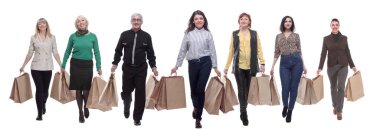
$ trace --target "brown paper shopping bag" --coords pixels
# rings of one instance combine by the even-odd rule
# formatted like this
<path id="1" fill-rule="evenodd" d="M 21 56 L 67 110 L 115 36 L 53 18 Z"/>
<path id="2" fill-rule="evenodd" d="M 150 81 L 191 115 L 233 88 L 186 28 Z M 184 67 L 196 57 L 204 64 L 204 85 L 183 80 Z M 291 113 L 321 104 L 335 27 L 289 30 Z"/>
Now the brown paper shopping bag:
<path id="1" fill-rule="evenodd" d="M 146 84 L 146 99 L 145 108 L 148 109 L 154 109 L 155 103 L 153 99 L 151 97 L 154 90 L 156 86 L 159 82 L 157 78 L 153 75 L 150 75 Z"/>
<path id="2" fill-rule="evenodd" d="M 224 93 L 221 104 L 220 110 L 224 113 L 226 113 L 230 111 L 234 110 L 233 107 L 234 106 L 239 104 L 237 97 L 232 85 L 231 81 L 225 76 L 221 81 L 223 82 L 224 86 Z"/>
<path id="3" fill-rule="evenodd" d="M 97 77 L 94 77 L 92 83 L 89 93 L 88 99 L 86 105 L 87 108 L 98 109 L 102 111 L 107 111 L 112 109 L 111 107 L 102 105 L 99 104 L 99 99 L 107 83 L 107 82 L 100 77 L 99 76 L 95 76 Z"/>
<path id="4" fill-rule="evenodd" d="M 158 92 L 157 93 L 156 95 L 153 91 L 151 98 L 153 98 L 153 102 L 155 100 L 156 102 L 155 107 L 158 111 L 162 110 L 167 109 L 167 102 L 166 85 L 166 80 L 165 78 L 161 78 L 159 82 L 159 87 L 158 85 L 157 90 L 155 89 L 157 88 L 153 89 Z"/>
<path id="5" fill-rule="evenodd" d="M 101 94 L 99 98 L 99 105 L 103 106 L 104 107 L 117 107 L 118 105 L 117 88 L 116 86 L 115 75 L 113 74 L 112 73 L 107 84 Z"/>
<path id="6" fill-rule="evenodd" d="M 167 108 L 168 110 L 171 109 L 186 108 L 186 104 L 185 89 L 184 78 L 181 76 L 173 76 L 169 77 L 162 77 L 165 79 L 166 89 Z"/>
<path id="7" fill-rule="evenodd" d="M 222 99 L 224 94 L 223 95 L 224 87 L 223 89 L 223 84 L 218 77 L 212 77 L 209 82 L 205 92 L 205 98 L 204 107 L 207 112 L 212 115 L 217 115 L 219 114 L 219 110 L 221 106 Z"/>
<path id="8" fill-rule="evenodd" d="M 262 76 L 258 77 L 252 77 L 251 80 L 249 92 L 248 99 L 248 103 L 252 104 L 253 105 L 269 105 L 271 104 L 270 83 L 270 77 L 267 75 L 263 74 Z"/>
<path id="9" fill-rule="evenodd" d="M 278 92 L 277 86 L 274 76 L 271 76 L 270 81 L 270 87 L 271 101 L 271 105 L 280 105 L 280 96 Z"/>
<path id="10" fill-rule="evenodd" d="M 10 97 L 11 101 L 12 100 L 16 103 L 22 103 L 32 98 L 33 98 L 32 90 L 31 87 L 30 78 L 28 73 L 23 73 L 23 74 L 19 76 L 14 79 L 13 85 Z"/>
<path id="11" fill-rule="evenodd" d="M 364 97 L 364 91 L 362 79 L 360 71 L 357 71 L 353 76 L 349 77 L 345 90 L 345 96 L 347 99 L 347 101 L 355 101 L 363 97 Z"/>
<path id="12" fill-rule="evenodd" d="M 311 103 L 310 96 L 310 92 L 306 89 L 309 87 L 311 87 L 312 83 L 311 79 L 308 78 L 304 75 L 303 75 L 300 80 L 298 88 L 297 97 L 296 101 L 301 104 L 304 105 L 310 105 Z"/>
<path id="13" fill-rule="evenodd" d="M 312 90 L 311 94 L 312 98 L 311 100 L 312 102 L 310 103 L 315 104 L 317 103 L 324 98 L 323 80 L 323 76 L 321 75 L 317 75 L 316 77 L 312 79 Z"/>
<path id="14" fill-rule="evenodd" d="M 67 72 L 63 73 L 66 75 L 63 77 L 60 72 L 56 72 L 54 76 L 54 77 L 50 94 L 50 97 L 59 102 L 63 104 L 65 104 L 72 101 L 76 99 L 75 94 L 75 90 L 69 90 L 70 78 L 69 74 Z"/>

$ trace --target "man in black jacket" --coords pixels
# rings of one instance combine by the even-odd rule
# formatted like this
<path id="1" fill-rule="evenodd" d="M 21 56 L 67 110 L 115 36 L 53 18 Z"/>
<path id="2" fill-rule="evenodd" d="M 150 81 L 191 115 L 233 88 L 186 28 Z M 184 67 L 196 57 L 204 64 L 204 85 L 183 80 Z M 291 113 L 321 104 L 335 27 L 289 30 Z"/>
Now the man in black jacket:
<path id="1" fill-rule="evenodd" d="M 145 85 L 147 73 L 147 65 L 146 60 L 149 59 L 149 64 L 155 76 L 157 76 L 158 72 L 156 66 L 155 56 L 151 38 L 151 36 L 146 32 L 140 29 L 143 22 L 143 18 L 141 14 L 135 13 L 131 16 L 132 30 L 124 31 L 121 35 L 115 50 L 114 60 L 112 63 L 113 65 L 110 72 L 115 72 L 117 66 L 121 59 L 121 56 L 123 56 L 123 64 L 122 68 L 123 72 L 122 79 L 122 89 L 121 96 L 123 100 L 124 104 L 124 116 L 128 119 L 130 114 L 129 110 L 132 99 L 131 93 L 136 89 L 135 96 L 134 109 L 133 114 L 134 124 L 137 126 L 141 125 L 140 119 L 141 120 L 144 112 L 145 106 Z M 124 57 L 123 54 L 123 48 L 124 50 Z"/>

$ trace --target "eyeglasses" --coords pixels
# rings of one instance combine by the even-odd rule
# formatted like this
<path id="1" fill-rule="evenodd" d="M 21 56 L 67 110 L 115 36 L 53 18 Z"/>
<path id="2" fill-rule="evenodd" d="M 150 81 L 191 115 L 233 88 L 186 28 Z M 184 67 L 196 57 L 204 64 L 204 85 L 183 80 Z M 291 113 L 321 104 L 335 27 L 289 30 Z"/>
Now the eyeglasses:
<path id="1" fill-rule="evenodd" d="M 133 22 L 141 22 L 143 20 L 139 19 L 134 19 L 136 18 L 130 20 Z"/>

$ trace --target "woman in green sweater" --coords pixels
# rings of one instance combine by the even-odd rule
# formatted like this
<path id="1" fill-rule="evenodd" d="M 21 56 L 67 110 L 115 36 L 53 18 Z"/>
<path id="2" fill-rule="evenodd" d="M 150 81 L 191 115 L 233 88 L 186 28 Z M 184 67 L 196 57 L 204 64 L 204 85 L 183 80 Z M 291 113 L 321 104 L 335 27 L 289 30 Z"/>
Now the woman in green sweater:
<path id="1" fill-rule="evenodd" d="M 76 90 L 76 98 L 79 110 L 79 123 L 85 123 L 84 117 L 89 118 L 89 110 L 83 105 L 83 101 L 85 106 L 88 98 L 89 92 L 93 75 L 93 55 L 95 55 L 96 64 L 96 68 L 99 75 L 103 74 L 102 73 L 101 66 L 101 58 L 97 38 L 95 34 L 88 31 L 88 21 L 85 17 L 80 15 L 77 18 L 75 22 L 75 26 L 77 30 L 75 33 L 71 34 L 68 43 L 64 56 L 61 71 L 64 72 L 68 58 L 72 52 L 72 57 L 70 61 L 70 81 L 69 90 Z M 84 112 L 82 111 L 84 106 Z"/>

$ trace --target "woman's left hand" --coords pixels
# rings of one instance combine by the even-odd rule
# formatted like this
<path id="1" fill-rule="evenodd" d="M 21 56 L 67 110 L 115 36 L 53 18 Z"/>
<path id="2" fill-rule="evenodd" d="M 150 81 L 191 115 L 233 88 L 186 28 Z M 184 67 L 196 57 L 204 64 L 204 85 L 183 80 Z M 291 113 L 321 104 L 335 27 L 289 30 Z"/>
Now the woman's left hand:
<path id="1" fill-rule="evenodd" d="M 214 68 L 214 70 L 218 77 L 221 77 L 221 75 L 220 71 L 216 68 Z"/>

